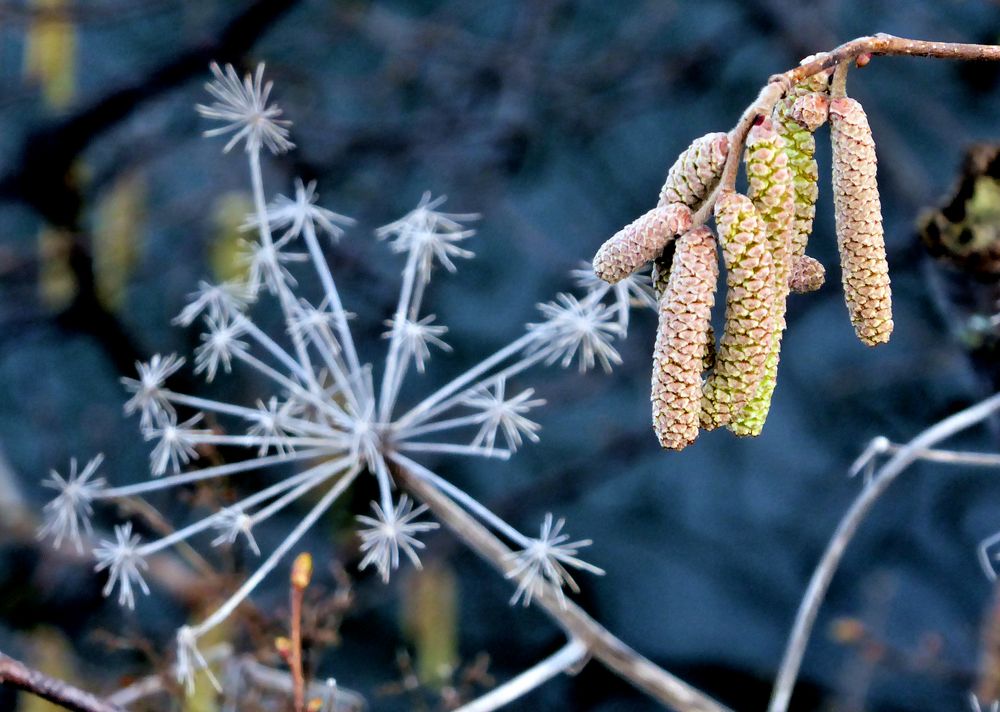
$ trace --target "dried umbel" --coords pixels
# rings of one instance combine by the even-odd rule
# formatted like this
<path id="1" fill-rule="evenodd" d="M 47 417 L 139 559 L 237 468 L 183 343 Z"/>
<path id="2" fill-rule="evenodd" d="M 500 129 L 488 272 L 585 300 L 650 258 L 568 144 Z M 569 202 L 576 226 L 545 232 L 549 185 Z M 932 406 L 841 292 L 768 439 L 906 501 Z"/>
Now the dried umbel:
<path id="1" fill-rule="evenodd" d="M 753 395 L 743 410 L 734 416 L 728 427 L 737 435 L 757 435 L 763 427 L 776 383 L 781 338 L 785 323 L 785 316 L 794 210 L 793 186 L 784 141 L 768 118 L 750 130 L 746 144 L 746 170 L 748 178 L 750 199 L 764 223 L 772 265 L 772 283 L 770 333 L 764 372 Z"/>
<path id="2" fill-rule="evenodd" d="M 687 231 L 691 226 L 691 210 L 684 205 L 673 204 L 654 208 L 625 227 L 604 243 L 593 260 L 594 273 L 601 279 L 612 284 L 624 279 L 660 254 L 667 243 L 677 235 Z"/>
<path id="3" fill-rule="evenodd" d="M 727 133 L 716 132 L 707 134 L 695 140 L 677 159 L 669 171 L 659 196 L 659 205 L 682 204 L 694 210 L 705 200 L 720 178 L 728 153 L 729 144 Z"/>
<path id="4" fill-rule="evenodd" d="M 851 320 L 859 340 L 871 346 L 887 342 L 893 328 L 890 285 L 883 234 L 880 202 L 876 179 L 876 159 L 874 142 L 865 112 L 858 102 L 848 97 L 837 97 L 830 102 L 830 117 L 833 152 L 833 186 L 837 239 L 841 257 L 844 292 Z"/>
<path id="5" fill-rule="evenodd" d="M 654 351 L 651 395 L 653 426 L 662 447 L 678 450 L 693 442 L 698 435 L 702 393 L 702 373 L 708 362 L 712 340 L 710 323 L 718 272 L 718 264 L 714 236 L 709 228 L 702 226 L 685 233 L 678 239 L 666 288 L 660 300 L 658 328 Z"/>
<path id="6" fill-rule="evenodd" d="M 764 222 L 748 197 L 726 190 L 715 203 L 715 218 L 723 250 L 727 288 L 725 324 L 713 371 L 704 384 L 701 419 L 702 426 L 711 429 L 727 424 L 741 412 L 755 392 L 764 374 L 765 362 L 771 345 L 774 291 L 771 256 Z"/>
<path id="7" fill-rule="evenodd" d="M 807 255 L 792 258 L 788 280 L 788 284 L 791 291 L 799 294 L 815 291 L 821 288 L 825 281 L 825 269 L 819 261 Z"/>

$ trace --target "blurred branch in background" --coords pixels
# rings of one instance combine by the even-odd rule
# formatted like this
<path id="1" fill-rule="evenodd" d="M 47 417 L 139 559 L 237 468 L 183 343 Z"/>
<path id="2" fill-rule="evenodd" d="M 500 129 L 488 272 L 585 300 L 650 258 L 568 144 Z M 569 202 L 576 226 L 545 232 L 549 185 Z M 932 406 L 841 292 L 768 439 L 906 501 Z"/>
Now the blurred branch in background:
<path id="1" fill-rule="evenodd" d="M 0 653 L 0 686 L 11 686 L 38 696 L 68 710 L 75 712 L 124 712 L 121 707 L 102 700 L 91 694 L 62 681 L 35 670 L 16 660 Z"/>

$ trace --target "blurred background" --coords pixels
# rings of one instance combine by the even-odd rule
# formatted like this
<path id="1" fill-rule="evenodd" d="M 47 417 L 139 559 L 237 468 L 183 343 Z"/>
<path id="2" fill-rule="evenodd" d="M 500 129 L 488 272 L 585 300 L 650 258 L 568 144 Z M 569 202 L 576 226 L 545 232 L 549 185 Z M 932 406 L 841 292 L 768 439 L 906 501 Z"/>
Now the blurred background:
<path id="1" fill-rule="evenodd" d="M 435 355 L 426 379 L 440 379 L 517 337 L 539 303 L 572 286 L 568 274 L 618 228 L 653 205 L 667 168 L 695 136 L 729 129 L 768 77 L 809 54 L 874 31 L 944 41 L 1000 43 L 1000 4 L 981 0 L 844 1 L 722 0 L 353 1 L 5 0 L 0 3 L 0 650 L 103 694 L 168 664 L 175 630 L 236 584 L 254 561 L 207 550 L 218 577 L 207 580 L 180 559 L 151 577 L 153 592 L 132 614 L 103 599 L 91 560 L 35 542 L 47 471 L 105 452 L 104 477 L 118 485 L 146 478 L 149 446 L 123 414 L 120 379 L 155 352 L 190 354 L 199 336 L 169 323 L 201 279 L 224 279 L 236 270 L 237 230 L 250 201 L 244 160 L 199 135 L 208 126 L 195 113 L 212 59 L 247 69 L 264 60 L 298 148 L 265 163 L 268 188 L 288 195 L 295 176 L 318 180 L 320 204 L 359 220 L 330 254 L 346 306 L 355 313 L 364 357 L 378 363 L 402 265 L 370 233 L 415 206 L 424 189 L 449 196 L 447 210 L 482 213 L 471 261 L 433 283 L 427 306 L 450 328 L 451 355 Z M 1000 67 L 879 57 L 850 76 L 849 92 L 865 104 L 876 139 L 897 325 L 890 345 L 868 350 L 854 338 L 840 291 L 828 185 L 829 149 L 826 129 L 818 134 L 822 194 L 810 252 L 826 264 L 829 282 L 819 293 L 791 298 L 778 388 L 768 424 L 757 440 L 710 432 L 681 454 L 660 451 L 649 427 L 648 385 L 655 314 L 637 312 L 614 375 L 537 369 L 517 379 L 549 401 L 538 413 L 543 438 L 507 463 L 442 460 L 438 468 L 523 531 L 534 532 L 546 511 L 565 516 L 573 538 L 593 538 L 586 559 L 608 570 L 604 578 L 582 576 L 581 605 L 631 646 L 737 709 L 763 709 L 800 596 L 827 540 L 862 483 L 845 477 L 849 464 L 876 434 L 900 441 L 995 390 L 998 382 L 993 264 L 954 258 L 940 228 L 920 240 L 921 224 L 963 223 L 965 210 L 925 215 L 952 200 L 963 170 L 997 179 L 996 165 L 963 168 L 963 156 L 974 143 L 1000 141 Z M 966 710 L 992 586 L 976 562 L 976 545 L 1000 528 L 1000 489 L 995 471 L 924 464 L 910 470 L 881 501 L 850 547 L 822 610 L 792 708 L 803 710 Z M 370 493 L 361 491 L 311 532 L 301 545 L 317 558 L 313 667 L 366 697 L 372 710 L 436 709 L 528 667 L 563 644 L 560 632 L 536 611 L 507 607 L 511 586 L 442 531 L 429 536 L 425 572 L 404 571 L 385 586 L 370 572 L 360 573 L 351 517 L 366 510 Z M 657 707 L 594 662 L 577 677 L 554 680 L 510 709 L 647 710 Z M 287 621 L 287 565 L 257 592 L 253 607 L 222 633 L 238 650 L 281 668 L 269 643 Z M 156 696 L 134 709 L 218 709 L 204 691 L 194 698 Z M 261 385 L 237 372 L 215 389 L 252 403 Z M 955 447 L 995 451 L 997 427 L 982 427 L 956 440 Z M 169 519 L 182 519 L 200 493 L 150 500 Z M 37 701 L 0 692 L 0 710 L 45 710 Z M 124 513 L 102 508 L 94 524 L 104 536 Z M 296 512 L 272 524 L 286 530 Z"/>

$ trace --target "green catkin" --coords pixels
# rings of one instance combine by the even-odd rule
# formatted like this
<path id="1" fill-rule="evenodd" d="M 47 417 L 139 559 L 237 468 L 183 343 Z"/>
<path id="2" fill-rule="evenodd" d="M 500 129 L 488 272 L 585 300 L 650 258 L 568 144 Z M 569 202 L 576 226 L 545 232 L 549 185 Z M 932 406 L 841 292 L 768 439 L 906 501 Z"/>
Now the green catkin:
<path id="1" fill-rule="evenodd" d="M 880 202 L 876 177 L 877 163 L 873 138 L 864 110 L 858 102 L 848 97 L 837 97 L 830 102 L 830 116 L 833 153 L 833 185 L 836 231 L 841 260 L 844 292 L 852 324 L 859 339 L 871 347 L 888 341 L 893 327 L 890 284 L 883 232 Z"/>
<path id="2" fill-rule="evenodd" d="M 767 353 L 763 375 L 745 408 L 736 415 L 729 424 L 729 429 L 739 436 L 756 436 L 762 431 L 776 383 L 782 333 L 785 326 L 785 310 L 788 293 L 792 253 L 792 234 L 794 230 L 795 200 L 788 155 L 785 150 L 785 142 L 768 118 L 750 130 L 746 143 L 746 168 L 749 186 L 749 197 L 764 223 L 770 252 L 772 257 L 773 292 L 771 304 L 771 330 L 767 337 Z"/>
<path id="3" fill-rule="evenodd" d="M 681 450 L 695 440 L 698 434 L 702 395 L 702 377 L 712 340 L 710 321 L 718 275 L 718 262 L 715 237 L 709 228 L 701 226 L 682 235 L 677 241 L 669 278 L 659 303 L 659 322 L 653 357 L 651 398 L 653 426 L 661 446 L 667 449 Z"/>
<path id="4" fill-rule="evenodd" d="M 707 134 L 693 141 L 688 148 L 680 154 L 670 169 L 660 193 L 659 205 L 682 204 L 695 211 L 705 199 L 720 179 L 728 153 L 729 144 L 727 133 L 716 132 Z"/>
<path id="5" fill-rule="evenodd" d="M 825 122 L 829 99 L 826 95 L 830 74 L 829 69 L 807 78 L 797 85 L 780 101 L 775 106 L 772 115 L 777 131 L 784 141 L 792 178 L 795 204 L 794 227 L 792 234 L 792 256 L 802 256 L 805 252 L 808 238 L 812 230 L 818 193 L 818 167 L 815 157 L 815 140 L 813 132 Z"/>
<path id="6" fill-rule="evenodd" d="M 774 283 L 771 254 L 764 223 L 750 199 L 731 190 L 720 195 L 715 205 L 715 218 L 724 259 L 727 286 L 725 324 L 712 372 L 704 384 L 700 421 L 703 428 L 710 430 L 726 424 L 745 407 L 764 374 L 765 363 L 771 342 Z"/>

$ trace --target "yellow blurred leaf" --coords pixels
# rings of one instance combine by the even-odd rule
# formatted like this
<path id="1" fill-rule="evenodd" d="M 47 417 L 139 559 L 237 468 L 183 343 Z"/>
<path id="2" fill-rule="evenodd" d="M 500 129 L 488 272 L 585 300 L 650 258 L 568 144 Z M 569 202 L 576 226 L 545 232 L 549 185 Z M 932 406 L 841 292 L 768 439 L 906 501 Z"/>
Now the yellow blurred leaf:
<path id="1" fill-rule="evenodd" d="M 422 571 L 414 571 L 403 593 L 403 617 L 404 631 L 414 646 L 418 678 L 425 684 L 433 686 L 442 684 L 448 680 L 458 661 L 457 624 L 457 582 L 453 571 L 444 562 L 430 561 Z"/>
<path id="2" fill-rule="evenodd" d="M 246 251 L 244 245 L 245 233 L 238 228 L 245 223 L 247 216 L 253 212 L 253 205 L 250 195 L 242 192 L 231 192 L 223 195 L 216 201 L 213 211 L 215 234 L 210 245 L 209 260 L 216 282 L 233 281 L 246 281 L 248 274 L 248 266 L 244 258 Z"/>
<path id="3" fill-rule="evenodd" d="M 117 311 L 121 305 L 125 287 L 138 259 L 142 246 L 146 213 L 146 183 L 139 173 L 133 172 L 120 177 L 100 199 L 97 206 L 93 239 L 93 261 L 97 295 L 103 305 L 110 311 Z"/>
<path id="4" fill-rule="evenodd" d="M 38 238 L 39 264 L 39 297 L 46 306 L 57 311 L 67 307 L 76 295 L 78 285 L 68 262 L 73 242 L 73 236 L 67 231 L 46 226 L 39 231 Z"/>
<path id="5" fill-rule="evenodd" d="M 77 39 L 75 29 L 67 10 L 68 0 L 29 0 L 29 7 L 35 11 L 28 27 L 25 45 L 24 72 L 25 76 L 40 83 L 46 103 L 51 107 L 58 109 L 66 106 L 72 101 L 75 90 L 75 59 Z"/>

